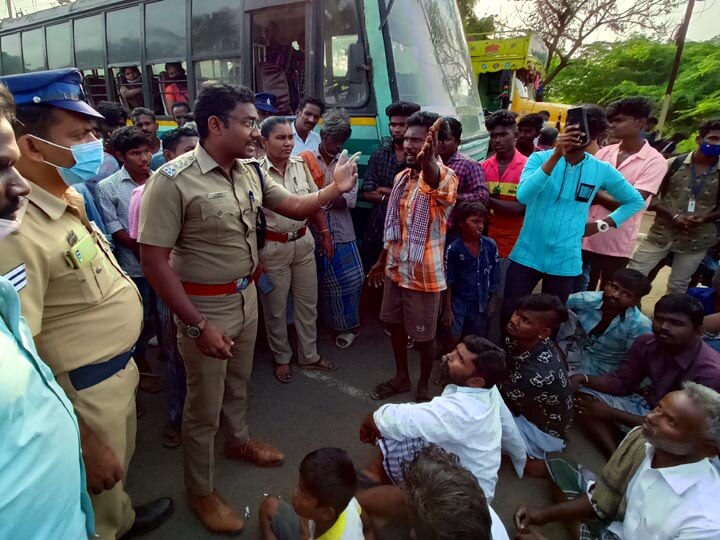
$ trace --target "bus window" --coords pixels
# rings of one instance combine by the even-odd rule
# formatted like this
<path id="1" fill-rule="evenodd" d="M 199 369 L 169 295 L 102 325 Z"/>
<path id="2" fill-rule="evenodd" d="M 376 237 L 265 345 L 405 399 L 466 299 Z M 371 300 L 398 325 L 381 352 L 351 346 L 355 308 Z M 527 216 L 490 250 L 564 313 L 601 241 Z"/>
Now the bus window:
<path id="1" fill-rule="evenodd" d="M 151 73 L 149 77 L 151 94 L 153 98 L 153 104 L 149 107 L 144 100 L 144 81 L 139 66 L 135 65 L 127 65 L 116 68 L 110 68 L 109 72 L 111 77 L 113 93 L 116 97 L 129 112 L 138 107 L 143 107 L 151 109 L 158 115 L 166 115 L 163 105 L 160 92 L 159 77 Z"/>
<path id="2" fill-rule="evenodd" d="M 134 6 L 129 8 L 113 11 L 107 13 L 107 55 L 109 64 L 129 64 L 140 60 L 140 13 L 138 7 Z"/>
<path id="3" fill-rule="evenodd" d="M 91 105 L 95 106 L 102 101 L 108 101 L 106 74 L 105 70 L 102 68 L 97 68 L 93 69 L 82 69 L 84 88 Z"/>
<path id="4" fill-rule="evenodd" d="M 211 80 L 219 81 L 234 84 L 243 84 L 240 58 L 225 58 L 216 60 L 206 60 L 195 62 L 195 74 L 198 92 L 201 86 L 204 82 Z"/>
<path id="5" fill-rule="evenodd" d="M 192 0 L 192 40 L 193 56 L 226 54 L 235 52 L 239 53 L 242 49 L 242 12 L 240 8 L 240 0 Z"/>
<path id="6" fill-rule="evenodd" d="M 42 28 L 38 28 L 33 30 L 22 32 L 22 44 L 24 68 L 25 72 L 41 71 L 46 69 L 45 62 L 45 48 L 44 33 Z"/>
<path id="7" fill-rule="evenodd" d="M 279 114 L 289 115 L 295 112 L 304 94 L 305 52 L 305 5 L 301 4 L 286 5 L 255 11 L 252 15 L 252 28 L 253 70 L 256 91 L 276 95 L 275 106 Z"/>
<path id="8" fill-rule="evenodd" d="M 147 60 L 163 60 L 171 58 L 184 58 L 186 54 L 186 33 L 185 2 L 178 2 L 174 0 L 163 0 L 158 2 L 148 3 L 145 7 L 145 51 Z"/>
<path id="9" fill-rule="evenodd" d="M 47 50 L 48 69 L 59 69 L 73 66 L 72 51 L 72 32 L 70 21 L 63 23 L 46 27 L 46 33 L 47 43 L 52 44 Z"/>
<path id="10" fill-rule="evenodd" d="M 360 107 L 364 105 L 369 96 L 366 55 L 358 15 L 357 0 L 328 0 L 324 3 L 323 30 L 323 87 L 324 101 L 330 105 L 353 107 Z"/>
<path id="11" fill-rule="evenodd" d="M 91 68 L 105 65 L 103 39 L 104 31 L 103 18 L 101 14 L 89 17 L 76 19 L 74 23 L 75 65 L 79 68 Z"/>
<path id="12" fill-rule="evenodd" d="M 9 75 L 23 73 L 23 66 L 21 46 L 20 33 L 3 36 L 0 40 L 0 48 L 2 51 L 2 67 L 3 75 Z"/>
<path id="13" fill-rule="evenodd" d="M 153 82 L 152 89 L 154 102 L 159 103 L 162 107 L 162 112 L 155 111 L 157 114 L 172 115 L 172 107 L 174 103 L 189 103 L 189 98 L 188 85 L 185 62 L 178 61 L 157 64 L 153 64 L 148 66 L 147 72 L 153 81 L 157 81 L 157 85 Z"/>

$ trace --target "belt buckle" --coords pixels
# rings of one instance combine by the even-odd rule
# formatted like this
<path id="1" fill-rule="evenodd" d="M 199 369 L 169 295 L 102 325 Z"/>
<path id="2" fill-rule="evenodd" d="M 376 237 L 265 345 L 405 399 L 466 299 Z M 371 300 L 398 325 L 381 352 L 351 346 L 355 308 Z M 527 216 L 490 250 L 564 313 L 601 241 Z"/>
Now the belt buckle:
<path id="1" fill-rule="evenodd" d="M 288 233 L 288 241 L 296 241 L 299 237 L 299 231 L 295 231 Z"/>
<path id="2" fill-rule="evenodd" d="M 247 276 L 235 281 L 236 285 L 236 291 L 239 293 L 243 291 L 244 289 L 248 287 L 249 283 L 249 279 Z"/>

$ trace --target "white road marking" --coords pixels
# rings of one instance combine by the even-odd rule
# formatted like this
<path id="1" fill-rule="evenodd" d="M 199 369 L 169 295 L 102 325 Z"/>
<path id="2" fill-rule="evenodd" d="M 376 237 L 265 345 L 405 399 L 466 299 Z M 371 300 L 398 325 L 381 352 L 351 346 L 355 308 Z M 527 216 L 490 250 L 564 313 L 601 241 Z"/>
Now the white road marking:
<path id="1" fill-rule="evenodd" d="M 324 383 L 342 392 L 351 397 L 370 405 L 377 405 L 377 403 L 369 397 L 369 393 L 365 390 L 362 390 L 319 371 L 315 371 L 301 369 L 297 370 L 304 376 Z"/>

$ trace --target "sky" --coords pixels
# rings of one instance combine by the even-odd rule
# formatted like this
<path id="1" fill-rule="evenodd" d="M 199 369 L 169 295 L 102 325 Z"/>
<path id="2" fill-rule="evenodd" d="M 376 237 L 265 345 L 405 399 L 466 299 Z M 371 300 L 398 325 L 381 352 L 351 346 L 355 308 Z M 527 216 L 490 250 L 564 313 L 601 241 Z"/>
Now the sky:
<path id="1" fill-rule="evenodd" d="M 720 34 L 720 27 L 717 22 L 720 18 L 720 0 L 705 0 L 696 2 L 688 33 L 688 40 L 702 41 L 710 39 Z M 518 2 L 511 0 L 480 0 L 476 9 L 478 16 L 497 15 L 502 19 L 507 18 L 518 20 L 516 11 Z M 595 34 L 592 40 L 612 40 L 617 37 L 609 30 Z M 682 21 L 685 9 L 684 6 L 671 18 L 677 21 L 677 26 Z"/>

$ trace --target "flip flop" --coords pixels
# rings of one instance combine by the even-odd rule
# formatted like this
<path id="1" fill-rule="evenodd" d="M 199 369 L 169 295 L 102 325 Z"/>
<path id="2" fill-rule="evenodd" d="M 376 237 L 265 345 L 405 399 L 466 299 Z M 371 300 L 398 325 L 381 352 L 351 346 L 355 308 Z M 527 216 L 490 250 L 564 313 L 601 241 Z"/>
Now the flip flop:
<path id="1" fill-rule="evenodd" d="M 292 377 L 290 367 L 288 364 L 276 364 L 274 370 L 275 378 L 280 382 L 284 384 L 290 384 Z M 284 367 L 288 368 L 284 375 L 280 375 L 280 368 Z"/>
<path id="2" fill-rule="evenodd" d="M 408 392 L 411 388 L 409 384 L 407 388 L 400 389 L 395 386 L 391 379 L 376 386 L 370 394 L 370 397 L 374 400 L 385 400 L 395 395 Z"/>
<path id="3" fill-rule="evenodd" d="M 304 370 L 313 371 L 337 371 L 337 366 L 333 362 L 321 358 L 317 362 L 310 364 L 299 364 L 299 368 Z"/>
<path id="4" fill-rule="evenodd" d="M 356 334 L 350 332 L 346 332 L 348 333 L 343 333 L 337 336 L 335 342 L 336 346 L 342 349 L 346 349 L 350 347 L 354 341 L 360 334 L 360 331 Z"/>

